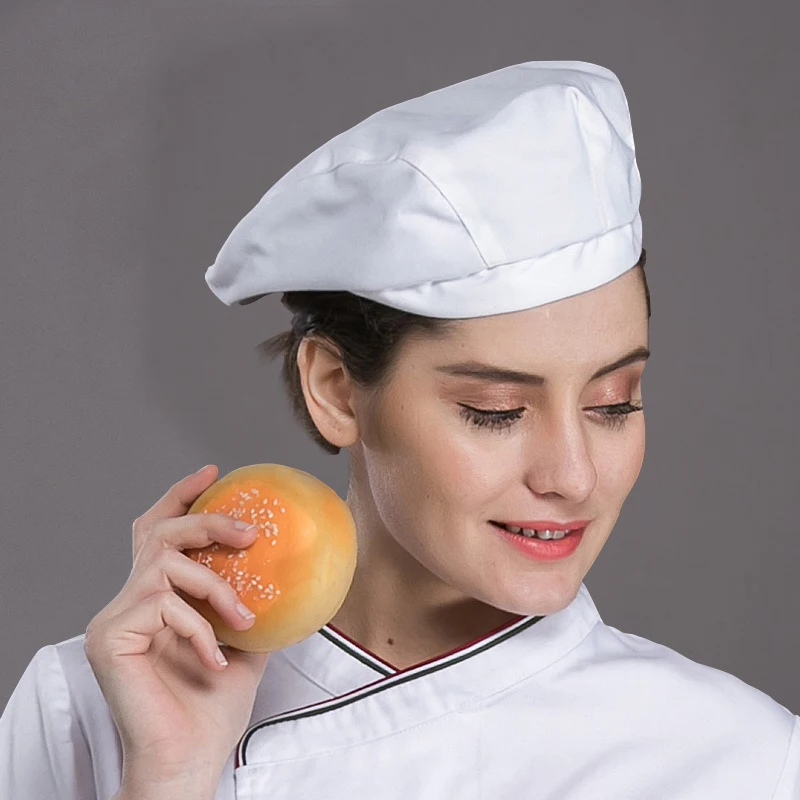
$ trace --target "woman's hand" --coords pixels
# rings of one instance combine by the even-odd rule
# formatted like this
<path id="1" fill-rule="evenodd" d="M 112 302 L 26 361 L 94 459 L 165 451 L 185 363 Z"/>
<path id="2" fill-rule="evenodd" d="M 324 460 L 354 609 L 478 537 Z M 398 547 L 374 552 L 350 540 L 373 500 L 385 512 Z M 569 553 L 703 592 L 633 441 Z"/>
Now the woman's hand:
<path id="1" fill-rule="evenodd" d="M 242 549 L 253 543 L 257 531 L 238 530 L 228 515 L 207 513 L 186 515 L 194 500 L 217 479 L 216 466 L 210 465 L 174 484 L 158 502 L 133 523 L 133 569 L 119 594 L 89 622 L 83 647 L 119 730 L 124 750 L 123 788 L 136 791 L 169 785 L 202 788 L 212 797 L 227 759 L 249 724 L 255 695 L 266 666 L 268 654 L 247 653 L 225 646 L 228 667 L 216 663 L 217 640 L 211 625 L 174 591 L 175 587 L 192 596 L 207 599 L 229 626 L 242 631 L 252 624 L 237 613 L 238 594 L 222 577 L 184 555 L 181 548 L 200 548 L 218 542 Z"/>

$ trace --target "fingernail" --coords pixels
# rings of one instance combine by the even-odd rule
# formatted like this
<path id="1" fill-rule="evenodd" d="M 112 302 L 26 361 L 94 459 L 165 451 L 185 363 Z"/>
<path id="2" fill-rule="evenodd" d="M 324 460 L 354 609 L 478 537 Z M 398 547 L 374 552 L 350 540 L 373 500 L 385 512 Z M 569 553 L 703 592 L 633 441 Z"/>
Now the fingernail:
<path id="1" fill-rule="evenodd" d="M 203 467 L 195 472 L 194 474 L 197 475 L 199 474 L 208 467 L 211 465 L 209 464 L 208 464 Z"/>
<path id="2" fill-rule="evenodd" d="M 252 619 L 256 615 L 251 611 L 247 607 L 240 603 L 237 603 L 237 611 L 243 618 L 248 619 Z"/>
<path id="3" fill-rule="evenodd" d="M 245 530 L 247 531 L 254 530 L 258 527 L 254 524 L 252 524 L 245 521 L 238 521 L 234 523 L 234 527 L 240 530 Z"/>
<path id="4" fill-rule="evenodd" d="M 224 654 L 223 654 L 218 647 L 215 655 L 217 662 L 222 666 L 227 666 L 228 662 L 225 658 Z"/>

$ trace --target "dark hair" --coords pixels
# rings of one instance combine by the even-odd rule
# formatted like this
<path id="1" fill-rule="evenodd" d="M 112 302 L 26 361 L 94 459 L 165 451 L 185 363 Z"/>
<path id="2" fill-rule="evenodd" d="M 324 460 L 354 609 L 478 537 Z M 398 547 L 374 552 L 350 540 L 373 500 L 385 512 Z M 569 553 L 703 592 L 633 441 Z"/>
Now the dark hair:
<path id="1" fill-rule="evenodd" d="M 326 440 L 317 429 L 307 409 L 297 364 L 297 354 L 302 339 L 307 336 L 325 339 L 337 349 L 345 369 L 351 380 L 364 389 L 379 390 L 386 387 L 392 378 L 396 355 L 401 343 L 413 336 L 434 337 L 443 335 L 452 324 L 458 320 L 427 317 L 392 308 L 345 291 L 290 291 L 283 293 L 282 304 L 293 313 L 290 330 L 279 333 L 256 346 L 260 355 L 270 359 L 283 354 L 282 379 L 289 396 L 294 416 L 315 442 L 328 453 L 338 454 L 341 449 Z M 646 250 L 642 248 L 639 260 L 635 266 L 641 275 L 646 298 L 648 319 L 651 315 L 650 296 L 645 273 Z"/>

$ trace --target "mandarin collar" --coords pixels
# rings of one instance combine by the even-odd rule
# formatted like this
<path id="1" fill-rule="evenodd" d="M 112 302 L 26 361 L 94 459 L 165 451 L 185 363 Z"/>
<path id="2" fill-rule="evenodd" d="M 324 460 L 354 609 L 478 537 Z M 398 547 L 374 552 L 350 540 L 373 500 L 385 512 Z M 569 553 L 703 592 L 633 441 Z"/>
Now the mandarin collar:
<path id="1" fill-rule="evenodd" d="M 268 762 L 280 752 L 280 758 L 301 757 L 330 745 L 332 735 L 341 747 L 388 735 L 405 726 L 414 725 L 470 705 L 536 675 L 577 646 L 602 619 L 584 583 L 580 584 L 577 594 L 567 606 L 552 615 L 521 617 L 466 645 L 403 670 L 397 670 L 328 625 L 299 644 L 285 650 L 284 655 L 309 678 L 328 688 L 335 697 L 300 708 L 276 714 L 252 724 L 239 742 L 237 764 Z"/>

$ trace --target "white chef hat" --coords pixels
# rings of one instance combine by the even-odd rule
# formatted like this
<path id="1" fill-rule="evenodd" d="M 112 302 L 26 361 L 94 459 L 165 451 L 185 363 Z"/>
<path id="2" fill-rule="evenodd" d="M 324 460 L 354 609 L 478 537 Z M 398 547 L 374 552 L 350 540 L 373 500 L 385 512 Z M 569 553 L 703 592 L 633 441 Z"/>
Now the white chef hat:
<path id="1" fill-rule="evenodd" d="M 616 75 L 604 67 L 580 61 L 534 61 L 511 66 L 449 86 L 383 109 L 322 145 L 279 179 L 234 229 L 204 276 L 209 287 L 227 305 L 250 303 L 272 292 L 296 290 L 344 290 L 400 310 L 440 318 L 478 317 L 534 307 L 596 288 L 634 267 L 641 253 L 640 181 L 626 96 Z"/>

